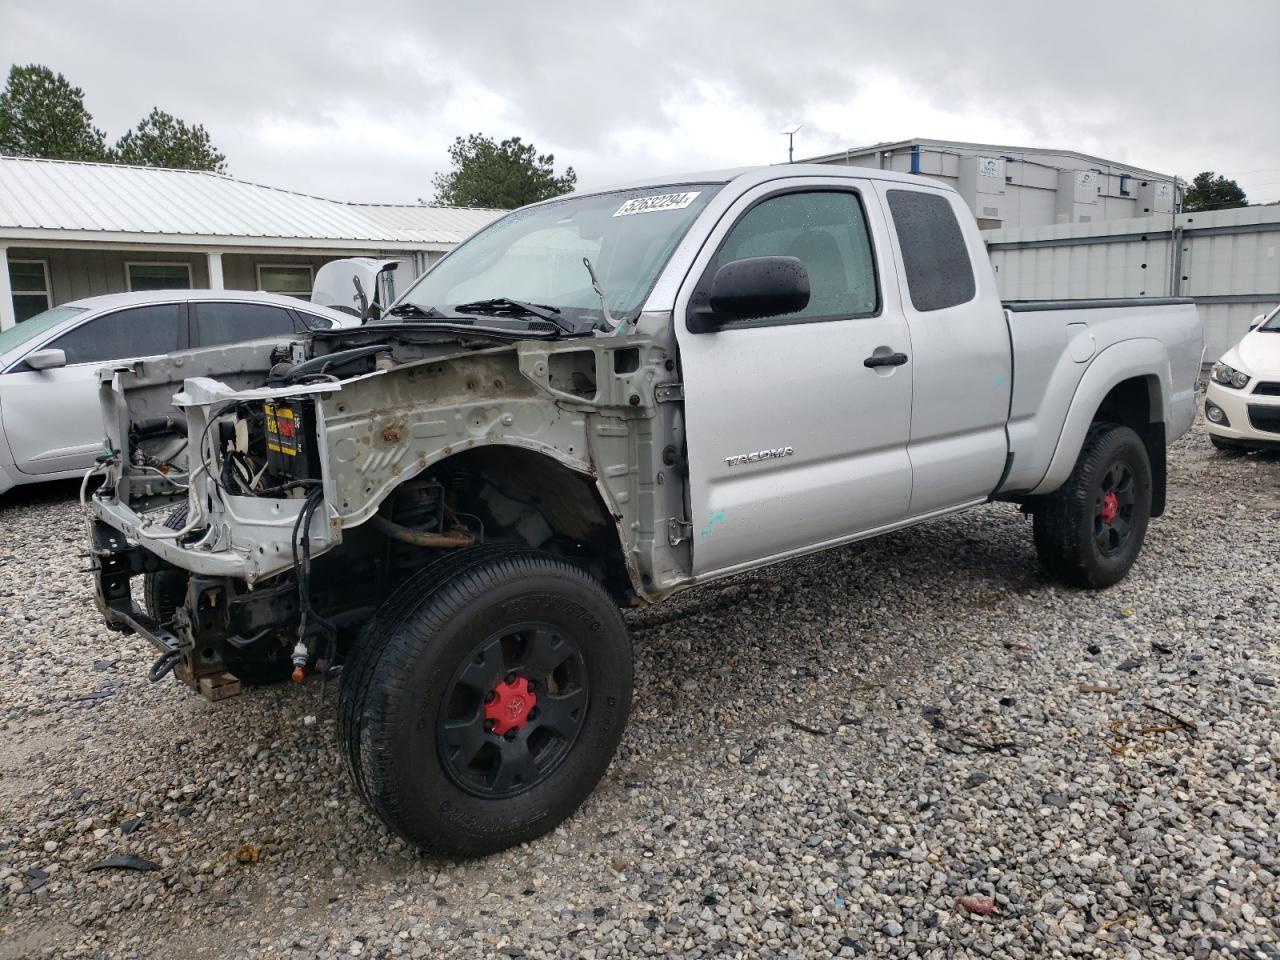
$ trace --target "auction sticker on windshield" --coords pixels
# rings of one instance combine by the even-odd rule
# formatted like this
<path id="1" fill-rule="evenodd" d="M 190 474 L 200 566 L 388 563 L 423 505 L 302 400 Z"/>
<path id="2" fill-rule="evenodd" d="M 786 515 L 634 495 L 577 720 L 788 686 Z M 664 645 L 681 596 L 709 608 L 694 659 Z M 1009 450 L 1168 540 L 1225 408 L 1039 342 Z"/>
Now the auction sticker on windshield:
<path id="1" fill-rule="evenodd" d="M 650 196 L 632 199 L 623 204 L 612 216 L 616 217 L 644 213 L 687 208 L 699 195 L 701 191 L 689 192 Z"/>

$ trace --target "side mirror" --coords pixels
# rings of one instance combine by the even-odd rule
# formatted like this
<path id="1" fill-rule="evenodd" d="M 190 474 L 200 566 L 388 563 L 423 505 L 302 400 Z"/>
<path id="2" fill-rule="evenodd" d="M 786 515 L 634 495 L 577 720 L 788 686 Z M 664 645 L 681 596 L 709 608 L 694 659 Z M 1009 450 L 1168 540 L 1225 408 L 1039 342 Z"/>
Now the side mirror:
<path id="1" fill-rule="evenodd" d="M 725 322 L 783 315 L 799 311 L 807 307 L 810 297 L 810 282 L 806 268 L 798 258 L 784 256 L 767 256 L 730 261 L 719 268 L 714 278 L 707 303 L 692 310 L 687 321 L 691 332 L 711 332 Z"/>
<path id="2" fill-rule="evenodd" d="M 61 349 L 47 348 L 31 352 L 25 358 L 26 365 L 34 370 L 43 370 L 64 367 L 67 362 L 65 351 Z"/>

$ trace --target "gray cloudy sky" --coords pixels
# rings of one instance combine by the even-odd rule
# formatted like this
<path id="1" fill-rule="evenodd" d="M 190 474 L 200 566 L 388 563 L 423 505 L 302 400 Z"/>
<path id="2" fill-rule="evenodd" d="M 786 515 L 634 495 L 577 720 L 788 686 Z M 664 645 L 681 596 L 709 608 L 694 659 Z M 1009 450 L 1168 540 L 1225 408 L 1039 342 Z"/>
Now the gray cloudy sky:
<path id="1" fill-rule="evenodd" d="M 237 177 L 340 199 L 399 203 L 432 196 L 431 175 L 447 166 L 446 148 L 457 134 L 520 135 L 578 170 L 580 186 L 594 186 L 660 172 L 784 161 L 783 126 L 798 122 L 797 157 L 915 136 L 1075 149 L 1187 177 L 1210 168 L 1238 178 L 1252 201 L 1280 200 L 1280 2 L 1273 0 L 1178 0 L 1101 4 L 943 0 L 805 0 L 615 4 L 491 0 L 466 4 L 385 0 L 362 4 L 283 2 L 42 2 L 0 6 L 0 64 L 42 62 L 83 88 L 94 119 L 113 139 L 156 106 L 206 126 Z"/>

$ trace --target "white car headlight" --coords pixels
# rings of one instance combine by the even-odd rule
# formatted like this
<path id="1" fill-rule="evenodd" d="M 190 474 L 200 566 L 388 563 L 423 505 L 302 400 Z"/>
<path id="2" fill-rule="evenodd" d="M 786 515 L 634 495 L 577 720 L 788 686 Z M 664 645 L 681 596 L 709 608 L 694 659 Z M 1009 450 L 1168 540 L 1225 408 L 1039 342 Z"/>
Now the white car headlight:
<path id="1" fill-rule="evenodd" d="M 1237 389 L 1242 389 L 1250 382 L 1251 376 L 1220 361 L 1212 366 L 1210 375 L 1213 380 L 1219 384 Z"/>

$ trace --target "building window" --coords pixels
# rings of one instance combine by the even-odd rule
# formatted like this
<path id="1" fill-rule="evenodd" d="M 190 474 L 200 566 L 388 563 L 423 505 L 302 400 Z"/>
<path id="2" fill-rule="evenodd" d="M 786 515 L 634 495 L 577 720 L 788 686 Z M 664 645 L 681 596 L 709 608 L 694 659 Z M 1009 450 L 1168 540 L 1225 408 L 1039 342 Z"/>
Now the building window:
<path id="1" fill-rule="evenodd" d="M 13 303 L 16 321 L 21 322 L 49 309 L 52 305 L 48 266 L 45 261 L 35 260 L 9 260 L 9 269 Z"/>
<path id="2" fill-rule="evenodd" d="M 308 265 L 270 264 L 257 264 L 258 287 L 261 291 L 291 296 L 309 300 L 311 295 L 313 282 L 313 269 Z"/>
<path id="3" fill-rule="evenodd" d="M 128 287 L 129 291 L 139 291 L 181 289 L 192 289 L 190 263 L 147 263 L 135 262 L 126 264 Z"/>

